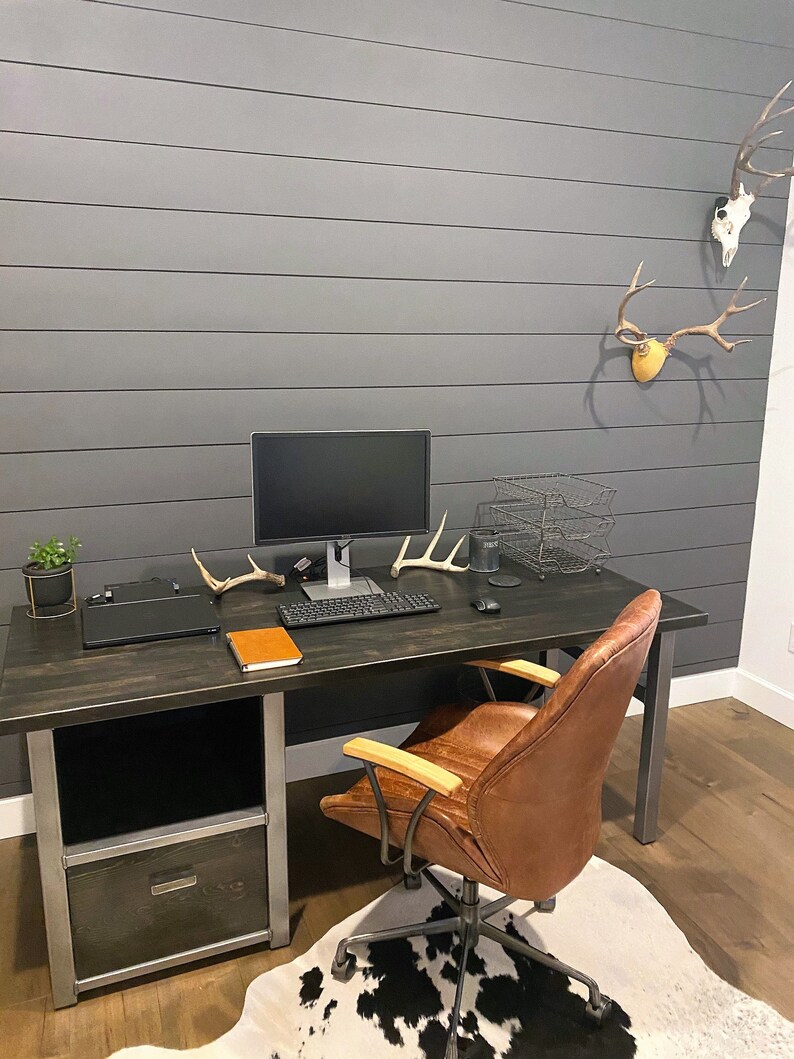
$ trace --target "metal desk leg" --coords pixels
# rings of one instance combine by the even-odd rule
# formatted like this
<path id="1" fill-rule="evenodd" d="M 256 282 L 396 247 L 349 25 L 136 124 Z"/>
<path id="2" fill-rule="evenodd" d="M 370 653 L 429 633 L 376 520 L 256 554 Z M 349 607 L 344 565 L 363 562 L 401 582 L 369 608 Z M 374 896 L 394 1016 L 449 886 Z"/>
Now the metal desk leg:
<path id="1" fill-rule="evenodd" d="M 645 844 L 655 841 L 657 837 L 657 824 L 670 692 L 675 636 L 674 632 L 655 634 L 648 658 L 647 681 L 633 832 L 638 841 Z"/>
<path id="2" fill-rule="evenodd" d="M 63 845 L 59 798 L 52 730 L 29 732 L 27 740 L 36 822 L 38 853 L 46 931 L 53 1005 L 56 1009 L 75 1004 L 77 1000 L 76 981 Z"/>
<path id="3" fill-rule="evenodd" d="M 269 818 L 266 830 L 267 842 L 267 859 L 269 923 L 272 934 L 271 947 L 285 946 L 290 942 L 287 855 L 285 743 L 284 693 L 271 693 L 262 697 L 264 747 L 264 774 L 265 808 Z"/>

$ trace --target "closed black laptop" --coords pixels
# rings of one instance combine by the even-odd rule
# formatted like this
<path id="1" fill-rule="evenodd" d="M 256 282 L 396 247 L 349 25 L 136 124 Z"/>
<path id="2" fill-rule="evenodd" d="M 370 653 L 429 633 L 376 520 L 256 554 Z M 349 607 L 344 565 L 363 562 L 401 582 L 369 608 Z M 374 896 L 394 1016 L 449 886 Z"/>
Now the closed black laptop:
<path id="1" fill-rule="evenodd" d="M 136 643 L 218 632 L 221 627 L 216 610 L 211 601 L 203 595 L 178 595 L 173 597 L 123 603 L 111 603 L 81 607 L 83 648 L 93 648 Z"/>

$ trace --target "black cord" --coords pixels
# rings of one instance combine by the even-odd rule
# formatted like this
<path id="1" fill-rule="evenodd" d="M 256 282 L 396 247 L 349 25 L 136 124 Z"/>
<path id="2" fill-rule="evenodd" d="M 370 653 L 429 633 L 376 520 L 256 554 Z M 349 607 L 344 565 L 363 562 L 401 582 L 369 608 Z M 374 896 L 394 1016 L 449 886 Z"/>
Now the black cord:
<path id="1" fill-rule="evenodd" d="M 336 561 L 346 569 L 348 573 L 355 574 L 365 580 L 369 589 L 369 594 L 372 595 L 378 594 L 373 586 L 373 583 L 370 577 L 357 568 L 351 566 L 349 562 L 345 563 L 342 559 L 343 552 L 347 551 L 349 560 L 349 554 L 350 542 L 344 547 L 340 546 L 339 542 L 334 542 L 334 553 Z"/>

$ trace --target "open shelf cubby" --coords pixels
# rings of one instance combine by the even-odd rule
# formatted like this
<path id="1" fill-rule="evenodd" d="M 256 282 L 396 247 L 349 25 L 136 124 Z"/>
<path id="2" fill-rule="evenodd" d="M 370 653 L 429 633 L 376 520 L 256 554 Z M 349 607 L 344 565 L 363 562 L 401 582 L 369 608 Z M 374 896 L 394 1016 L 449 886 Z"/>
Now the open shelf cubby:
<path id="1" fill-rule="evenodd" d="M 261 699 L 246 698 L 55 729 L 54 735 L 64 844 L 68 845 L 91 842 L 153 828 L 160 828 L 263 805 L 263 761 Z"/>

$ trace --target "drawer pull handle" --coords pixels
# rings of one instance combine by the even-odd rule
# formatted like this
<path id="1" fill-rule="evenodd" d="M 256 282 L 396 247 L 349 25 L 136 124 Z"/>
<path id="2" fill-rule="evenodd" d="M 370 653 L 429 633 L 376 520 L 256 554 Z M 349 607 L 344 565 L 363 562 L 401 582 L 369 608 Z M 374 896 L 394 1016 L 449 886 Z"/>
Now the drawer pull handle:
<path id="1" fill-rule="evenodd" d="M 151 892 L 153 896 L 156 896 L 176 890 L 188 888 L 196 885 L 197 881 L 196 875 L 189 875 L 166 882 L 159 883 L 151 886 Z"/>

